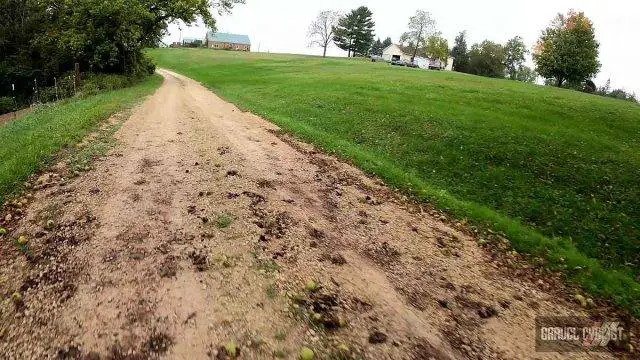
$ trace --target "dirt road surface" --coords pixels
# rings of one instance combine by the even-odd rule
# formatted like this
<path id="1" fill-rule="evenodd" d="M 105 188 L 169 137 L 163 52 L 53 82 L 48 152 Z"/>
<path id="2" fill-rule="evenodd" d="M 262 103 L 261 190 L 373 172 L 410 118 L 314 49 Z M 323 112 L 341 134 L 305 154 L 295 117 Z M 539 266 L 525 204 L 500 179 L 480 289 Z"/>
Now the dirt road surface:
<path id="1" fill-rule="evenodd" d="M 62 163 L 36 181 L 13 219 L 4 222 L 15 239 L 22 234 L 29 241 L 26 252 L 4 244 L 0 249 L 1 359 L 147 359 L 221 359 L 233 357 L 234 348 L 241 359 L 298 358 L 303 346 L 313 350 L 316 358 L 416 359 L 532 359 L 567 358 L 555 353 L 534 352 L 534 319 L 537 314 L 580 314 L 579 306 L 563 301 L 547 290 L 543 281 L 527 280 L 501 268 L 475 240 L 451 222 L 408 201 L 355 168 L 282 134 L 274 124 L 239 110 L 188 78 L 162 70 L 165 82 L 155 94 L 137 107 L 116 134 L 118 145 L 91 170 L 71 179 Z M 609 358 L 609 353 L 575 354 L 570 358 Z"/>

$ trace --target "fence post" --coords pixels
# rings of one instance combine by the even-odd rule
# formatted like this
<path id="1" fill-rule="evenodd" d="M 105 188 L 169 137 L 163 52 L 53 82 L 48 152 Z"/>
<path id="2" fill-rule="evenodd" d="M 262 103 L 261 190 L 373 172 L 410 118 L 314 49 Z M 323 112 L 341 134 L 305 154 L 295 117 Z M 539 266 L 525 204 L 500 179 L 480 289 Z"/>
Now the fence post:
<path id="1" fill-rule="evenodd" d="M 74 65 L 74 70 L 75 68 L 74 75 L 74 92 L 76 92 L 76 89 L 79 87 L 80 83 L 79 84 L 80 78 L 80 65 L 77 61 Z"/>
<path id="2" fill-rule="evenodd" d="M 17 119 L 17 104 L 15 94 L 15 85 L 16 84 L 12 83 L 12 95 L 14 112 L 14 120 Z"/>
<path id="3" fill-rule="evenodd" d="M 39 103 L 39 98 L 38 89 L 37 78 L 34 78 L 34 87 L 35 93 L 34 100 L 35 103 Z"/>
<path id="4" fill-rule="evenodd" d="M 60 101 L 59 100 L 58 90 L 57 85 L 57 79 L 58 78 L 54 77 L 54 83 L 56 99 L 56 102 Z"/>

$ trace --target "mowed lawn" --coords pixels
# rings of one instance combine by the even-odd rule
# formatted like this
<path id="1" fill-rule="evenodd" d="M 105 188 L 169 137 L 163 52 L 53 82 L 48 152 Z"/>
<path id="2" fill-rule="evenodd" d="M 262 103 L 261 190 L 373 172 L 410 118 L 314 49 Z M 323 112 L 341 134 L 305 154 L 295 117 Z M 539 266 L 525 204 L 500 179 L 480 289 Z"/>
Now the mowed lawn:
<path id="1" fill-rule="evenodd" d="M 640 306 L 640 289 L 637 281 L 640 271 L 640 105 L 566 90 L 448 72 L 428 71 L 398 67 L 361 60 L 215 51 L 204 49 L 154 49 L 149 52 L 160 66 L 174 70 L 201 82 L 224 98 L 268 119 L 300 137 L 350 160 L 398 188 L 450 211 L 455 215 L 506 233 L 518 250 L 546 257 L 554 267 L 566 269 L 569 277 L 595 293 L 615 298 L 621 304 Z"/>
<path id="2" fill-rule="evenodd" d="M 40 169 L 62 149 L 74 145 L 79 142 L 90 132 L 95 129 L 98 123 L 119 111 L 129 108 L 143 97 L 152 93 L 162 84 L 162 77 L 155 75 L 134 86 L 122 89 L 110 91 L 87 97 L 68 100 L 55 104 L 46 105 L 14 121 L 0 124 L 0 202 L 20 188 L 22 183 L 32 174 Z"/>

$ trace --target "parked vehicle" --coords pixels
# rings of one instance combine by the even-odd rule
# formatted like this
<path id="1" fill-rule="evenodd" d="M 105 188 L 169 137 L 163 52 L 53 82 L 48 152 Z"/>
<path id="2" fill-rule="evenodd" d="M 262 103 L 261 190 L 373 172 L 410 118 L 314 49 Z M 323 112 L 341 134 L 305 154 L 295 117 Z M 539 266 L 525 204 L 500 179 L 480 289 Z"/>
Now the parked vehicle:
<path id="1" fill-rule="evenodd" d="M 381 57 L 383 56 L 375 55 L 371 55 L 370 57 L 372 62 L 384 61 L 385 60 Z"/>
<path id="2" fill-rule="evenodd" d="M 403 66 L 414 68 L 418 68 L 419 67 L 417 64 L 403 60 L 393 60 L 390 65 Z"/>

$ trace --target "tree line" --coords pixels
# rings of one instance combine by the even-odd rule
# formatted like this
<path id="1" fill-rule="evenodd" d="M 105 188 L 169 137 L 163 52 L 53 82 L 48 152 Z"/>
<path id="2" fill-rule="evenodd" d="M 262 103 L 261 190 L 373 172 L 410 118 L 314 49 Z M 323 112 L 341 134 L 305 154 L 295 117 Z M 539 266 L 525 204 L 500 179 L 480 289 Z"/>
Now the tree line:
<path id="1" fill-rule="evenodd" d="M 456 36 L 454 44 L 451 50 L 451 54 L 453 58 L 453 68 L 455 71 L 490 77 L 505 78 L 527 82 L 535 82 L 538 75 L 534 70 L 524 65 L 528 51 L 525 44 L 520 36 L 516 36 L 507 41 L 504 45 L 489 40 L 485 40 L 480 43 L 474 44 L 469 48 L 467 44 L 467 35 L 465 30 Z"/>
<path id="2" fill-rule="evenodd" d="M 182 21 L 187 24 L 194 24 L 199 18 L 209 27 L 215 28 L 214 12 L 229 12 L 236 3 L 244 3 L 244 0 L 119 0 L 5 0 L 0 3 L 0 97 L 16 97 L 17 102 L 25 102 L 33 96 L 38 86 L 52 86 L 55 80 L 74 70 L 77 64 L 82 72 L 89 71 L 99 73 L 138 76 L 154 71 L 154 66 L 143 52 L 144 47 L 154 46 L 165 35 L 168 24 L 174 21 Z"/>
<path id="3" fill-rule="evenodd" d="M 450 50 L 447 41 L 436 28 L 436 22 L 428 11 L 418 10 L 408 21 L 407 29 L 398 40 L 402 50 L 413 58 L 417 56 L 427 57 L 447 61 L 449 56 L 453 57 L 453 67 L 455 71 L 490 77 L 502 78 L 531 83 L 542 77 L 547 85 L 563 87 L 626 100 L 637 101 L 635 95 L 620 89 L 611 90 L 609 81 L 605 86 L 597 87 L 592 80 L 599 71 L 601 65 L 598 60 L 599 48 L 593 24 L 582 12 L 570 11 L 566 14 L 558 14 L 547 28 L 543 30 L 534 48 L 530 51 L 520 36 L 515 36 L 503 44 L 487 40 L 468 46 L 466 30 L 456 36 L 453 46 Z M 382 55 L 383 50 L 393 43 L 389 37 L 383 42 L 378 39 L 374 41 L 374 27 L 373 14 L 366 6 L 362 6 L 343 15 L 333 10 L 322 11 L 309 27 L 310 45 L 317 45 L 323 48 L 323 57 L 332 42 L 339 48 L 347 52 L 347 56 Z M 525 65 L 528 54 L 532 56 L 535 67 L 531 68 Z"/>
<path id="4" fill-rule="evenodd" d="M 326 56 L 327 49 L 332 42 L 339 48 L 347 52 L 348 57 L 375 55 L 381 56 L 384 49 L 393 44 L 392 39 L 388 36 L 383 42 L 379 38 L 374 41 L 374 32 L 375 24 L 371 10 L 365 6 L 361 6 L 343 15 L 334 10 L 321 11 L 315 20 L 310 24 L 308 33 L 309 45 L 323 47 L 323 56 Z M 401 36 L 400 43 L 404 50 L 412 53 L 412 58 L 418 56 L 435 58 L 446 61 L 449 55 L 449 48 L 447 42 L 436 29 L 436 22 L 428 11 L 418 10 L 414 16 L 410 17 L 406 32 Z"/>

